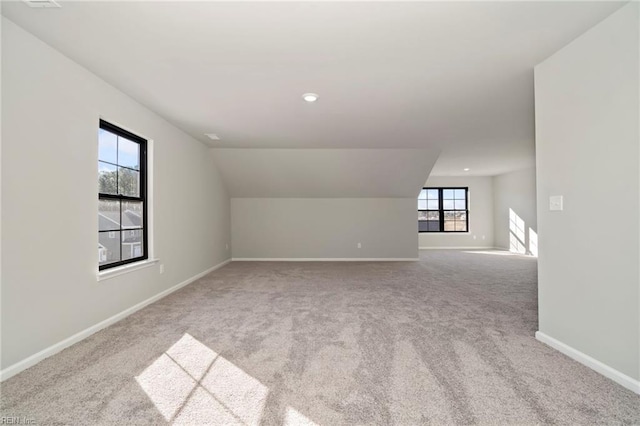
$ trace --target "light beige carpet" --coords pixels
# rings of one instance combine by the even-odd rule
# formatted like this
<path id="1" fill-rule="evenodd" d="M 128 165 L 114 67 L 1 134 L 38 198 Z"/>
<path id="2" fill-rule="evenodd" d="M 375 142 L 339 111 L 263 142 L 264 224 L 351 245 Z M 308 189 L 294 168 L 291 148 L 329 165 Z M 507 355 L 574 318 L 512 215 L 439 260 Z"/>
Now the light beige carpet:
<path id="1" fill-rule="evenodd" d="M 420 262 L 384 263 L 233 263 L 2 383 L 1 415 L 25 417 L 41 424 L 163 424 L 167 422 L 187 424 L 326 424 L 640 424 L 640 397 L 533 339 L 537 327 L 536 264 L 533 258 L 447 251 L 425 251 Z"/>

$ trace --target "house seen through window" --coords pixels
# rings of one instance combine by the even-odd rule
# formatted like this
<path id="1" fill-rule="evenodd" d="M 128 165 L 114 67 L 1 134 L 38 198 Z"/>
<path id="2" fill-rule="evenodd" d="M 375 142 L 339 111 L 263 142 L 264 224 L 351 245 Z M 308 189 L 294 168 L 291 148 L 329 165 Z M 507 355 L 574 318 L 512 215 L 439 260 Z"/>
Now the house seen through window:
<path id="1" fill-rule="evenodd" d="M 98 179 L 99 186 L 98 203 L 98 251 L 99 269 L 101 270 L 141 260 L 148 259 L 147 236 L 146 160 L 147 141 L 144 139 L 105 121 L 101 120 L 99 130 Z"/>
<path id="2" fill-rule="evenodd" d="M 464 187 L 460 188 L 435 188 L 429 187 L 422 189 L 418 197 L 418 228 L 419 232 L 468 232 L 469 215 L 468 204 L 468 188 Z"/>

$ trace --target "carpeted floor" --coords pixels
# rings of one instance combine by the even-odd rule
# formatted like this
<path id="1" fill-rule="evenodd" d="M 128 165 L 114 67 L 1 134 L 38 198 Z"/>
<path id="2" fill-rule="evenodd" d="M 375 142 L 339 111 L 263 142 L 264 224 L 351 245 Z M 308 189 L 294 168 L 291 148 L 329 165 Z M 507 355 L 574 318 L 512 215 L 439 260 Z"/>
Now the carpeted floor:
<path id="1" fill-rule="evenodd" d="M 1 415 L 22 416 L 42 424 L 195 424 L 403 424 L 640 424 L 640 397 L 533 339 L 537 326 L 536 265 L 535 259 L 478 252 L 423 251 L 420 262 L 358 263 L 233 263 L 2 383 Z"/>

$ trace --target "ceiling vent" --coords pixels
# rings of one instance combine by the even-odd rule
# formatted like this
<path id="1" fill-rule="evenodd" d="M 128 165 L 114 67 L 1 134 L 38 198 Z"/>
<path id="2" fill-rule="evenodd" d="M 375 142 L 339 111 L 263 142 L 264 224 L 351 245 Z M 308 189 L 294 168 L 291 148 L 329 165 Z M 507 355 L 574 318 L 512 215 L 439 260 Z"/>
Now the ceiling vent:
<path id="1" fill-rule="evenodd" d="M 61 6 L 57 1 L 53 0 L 23 0 L 27 5 L 33 8 L 60 8 Z"/>

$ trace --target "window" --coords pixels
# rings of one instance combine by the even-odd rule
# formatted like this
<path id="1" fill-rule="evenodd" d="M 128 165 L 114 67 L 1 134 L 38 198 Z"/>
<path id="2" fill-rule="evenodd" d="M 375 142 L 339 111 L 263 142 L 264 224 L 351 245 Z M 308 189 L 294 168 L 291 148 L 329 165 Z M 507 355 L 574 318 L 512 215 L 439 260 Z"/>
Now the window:
<path id="1" fill-rule="evenodd" d="M 418 225 L 419 232 L 468 232 L 468 220 L 469 216 L 468 207 L 468 188 L 423 188 L 418 197 Z"/>
<path id="2" fill-rule="evenodd" d="M 142 138 L 109 123 L 101 120 L 99 131 L 98 180 L 99 184 L 98 207 L 98 249 L 99 271 L 148 258 L 147 233 L 146 162 L 147 141 Z"/>

